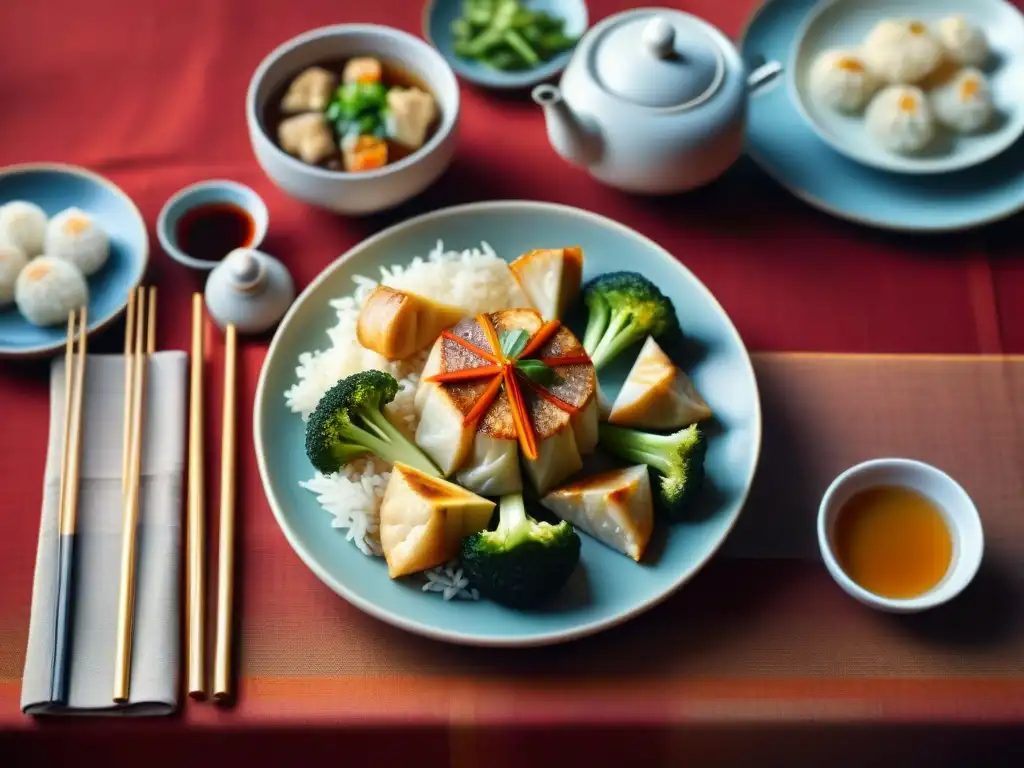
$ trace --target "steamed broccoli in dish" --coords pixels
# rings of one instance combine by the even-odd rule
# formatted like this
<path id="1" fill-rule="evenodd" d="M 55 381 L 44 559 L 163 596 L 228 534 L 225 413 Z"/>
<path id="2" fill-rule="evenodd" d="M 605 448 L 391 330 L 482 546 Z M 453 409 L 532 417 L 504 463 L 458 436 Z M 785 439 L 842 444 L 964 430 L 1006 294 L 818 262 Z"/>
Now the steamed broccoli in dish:
<path id="1" fill-rule="evenodd" d="M 627 461 L 646 464 L 659 474 L 659 493 L 663 508 L 670 519 L 681 519 L 689 508 L 703 481 L 706 444 L 704 436 L 699 426 L 695 424 L 672 434 L 656 434 L 602 423 L 599 427 L 599 446 L 609 453 Z"/>
<path id="2" fill-rule="evenodd" d="M 390 463 L 401 462 L 435 477 L 441 477 L 441 473 L 426 455 L 389 421 L 383 412 L 384 406 L 393 400 L 399 389 L 397 380 L 387 373 L 375 369 L 354 374 L 341 380 L 323 395 L 309 419 L 306 428 L 305 444 L 307 456 L 316 469 L 325 474 L 333 473 L 348 462 L 368 454 L 373 454 Z"/>
<path id="3" fill-rule="evenodd" d="M 462 566 L 471 583 L 484 596 L 510 607 L 527 608 L 557 593 L 564 585 L 578 564 L 581 542 L 572 525 L 564 521 L 555 525 L 535 520 L 527 514 L 524 499 L 520 493 L 500 497 L 498 528 L 493 531 L 481 531 L 466 538 L 461 545 Z"/>
<path id="4" fill-rule="evenodd" d="M 657 338 L 678 327 L 678 322 L 672 303 L 652 282 L 635 272 L 615 272 L 602 275 L 588 282 L 582 290 L 589 313 L 583 344 L 598 371 L 631 345 L 642 340 L 649 335 Z"/>

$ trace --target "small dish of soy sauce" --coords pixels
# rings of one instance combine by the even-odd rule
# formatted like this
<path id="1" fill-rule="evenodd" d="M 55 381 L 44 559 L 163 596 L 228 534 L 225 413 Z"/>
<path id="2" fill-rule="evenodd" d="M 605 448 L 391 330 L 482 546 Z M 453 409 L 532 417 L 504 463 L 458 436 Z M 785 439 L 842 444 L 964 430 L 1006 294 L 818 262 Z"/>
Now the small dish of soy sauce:
<path id="1" fill-rule="evenodd" d="M 160 212 L 157 222 L 157 235 L 163 250 L 176 261 L 194 269 L 210 271 L 229 253 L 237 248 L 258 248 L 266 235 L 269 217 L 266 205 L 256 192 L 244 185 L 230 180 L 208 180 L 185 187 L 169 199 Z"/>

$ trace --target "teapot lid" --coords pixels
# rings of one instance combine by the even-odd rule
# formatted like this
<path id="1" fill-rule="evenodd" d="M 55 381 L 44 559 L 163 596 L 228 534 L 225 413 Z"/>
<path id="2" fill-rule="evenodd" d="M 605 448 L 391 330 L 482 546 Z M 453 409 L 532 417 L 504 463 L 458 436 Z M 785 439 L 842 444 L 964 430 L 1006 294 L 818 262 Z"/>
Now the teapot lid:
<path id="1" fill-rule="evenodd" d="M 596 75 L 604 88 L 622 98 L 641 106 L 665 109 L 681 109 L 695 106 L 713 95 L 725 77 L 725 61 L 719 45 L 707 32 L 699 19 L 686 13 L 666 9 L 622 14 L 619 21 L 606 28 L 593 49 Z"/>

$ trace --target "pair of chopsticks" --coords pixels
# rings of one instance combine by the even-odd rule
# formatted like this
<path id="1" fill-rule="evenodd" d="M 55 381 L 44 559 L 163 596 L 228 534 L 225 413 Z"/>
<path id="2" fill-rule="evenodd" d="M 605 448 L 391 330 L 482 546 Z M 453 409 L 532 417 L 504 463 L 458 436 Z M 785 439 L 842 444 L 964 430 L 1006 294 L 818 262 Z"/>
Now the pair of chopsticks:
<path id="1" fill-rule="evenodd" d="M 81 428 L 87 344 L 86 338 L 87 310 L 83 307 L 69 312 L 65 358 L 64 427 L 60 471 L 60 483 L 58 517 L 58 566 L 54 648 L 50 698 L 53 703 L 67 704 L 68 672 L 70 654 L 74 544 L 76 531 L 81 449 Z M 76 332 L 78 336 L 77 356 L 75 352 Z"/>
<path id="2" fill-rule="evenodd" d="M 122 488 L 124 507 L 122 530 L 121 575 L 118 597 L 116 653 L 113 699 L 115 703 L 126 703 L 129 699 L 134 615 L 137 537 L 137 528 L 140 509 L 140 486 L 146 369 L 149 357 L 156 351 L 156 287 L 150 286 L 148 291 L 143 287 L 133 289 L 129 294 L 126 316 L 125 344 L 124 348 L 125 376 Z"/>
<path id="3" fill-rule="evenodd" d="M 203 389 L 203 344 L 204 310 L 202 293 L 193 294 L 190 375 L 190 410 L 188 452 L 187 557 L 186 585 L 187 593 L 187 671 L 189 696 L 202 700 L 207 695 L 207 679 L 205 659 L 206 579 L 206 528 L 203 425 L 204 398 Z M 226 326 L 220 485 L 219 538 L 213 700 L 226 703 L 231 697 L 231 659 L 233 615 L 236 472 L 235 468 L 236 438 L 237 331 L 233 323 Z"/>

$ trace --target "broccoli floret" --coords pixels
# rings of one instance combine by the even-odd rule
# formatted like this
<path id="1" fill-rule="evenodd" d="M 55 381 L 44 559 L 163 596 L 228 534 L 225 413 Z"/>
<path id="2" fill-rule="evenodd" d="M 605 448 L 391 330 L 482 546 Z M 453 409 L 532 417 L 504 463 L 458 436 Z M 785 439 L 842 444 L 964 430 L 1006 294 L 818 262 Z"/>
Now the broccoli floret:
<path id="1" fill-rule="evenodd" d="M 499 503 L 499 522 L 496 530 L 477 532 L 466 538 L 461 545 L 462 567 L 471 584 L 485 597 L 514 608 L 527 608 L 556 593 L 562 588 L 578 564 L 581 542 L 572 525 L 564 521 L 555 525 L 536 521 L 527 514 L 522 494 L 502 496 Z"/>
<path id="2" fill-rule="evenodd" d="M 650 433 L 603 423 L 599 427 L 599 444 L 606 452 L 628 461 L 646 464 L 659 474 L 661 506 L 670 519 L 677 520 L 684 516 L 703 482 L 706 442 L 700 427 L 696 424 L 669 435 Z"/>
<path id="3" fill-rule="evenodd" d="M 375 369 L 354 374 L 338 382 L 323 395 L 307 422 L 305 444 L 307 456 L 315 468 L 326 475 L 335 472 L 345 463 L 368 454 L 373 454 L 390 463 L 401 462 L 434 476 L 441 478 L 442 474 L 429 458 L 387 419 L 382 410 L 385 405 L 393 400 L 399 388 L 398 381 L 389 374 Z"/>
<path id="4" fill-rule="evenodd" d="M 584 299 L 589 311 L 588 321 L 584 336 L 583 344 L 596 369 L 600 369 L 632 344 L 641 340 L 648 335 L 659 337 L 679 326 L 672 303 L 655 285 L 636 272 L 614 272 L 602 275 L 590 281 L 583 288 Z"/>

